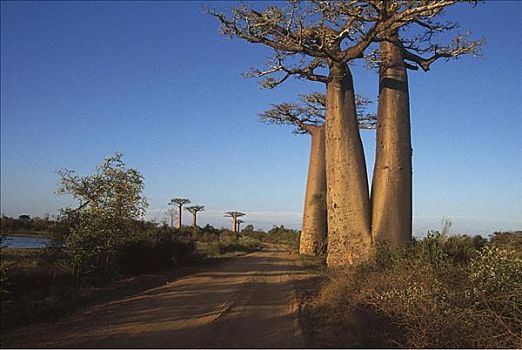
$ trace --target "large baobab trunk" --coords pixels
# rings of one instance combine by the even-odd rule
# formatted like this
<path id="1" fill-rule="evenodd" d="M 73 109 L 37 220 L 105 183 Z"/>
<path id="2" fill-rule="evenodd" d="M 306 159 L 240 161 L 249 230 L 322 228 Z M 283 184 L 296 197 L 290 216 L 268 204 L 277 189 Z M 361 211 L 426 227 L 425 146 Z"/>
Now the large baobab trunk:
<path id="1" fill-rule="evenodd" d="M 237 232 L 237 219 L 238 218 L 234 217 L 232 219 L 232 232 L 235 232 L 233 233 Z"/>
<path id="2" fill-rule="evenodd" d="M 407 73 L 401 49 L 392 42 L 383 41 L 380 45 L 381 49 L 380 84 L 379 88 L 376 157 L 372 186 L 372 236 L 375 241 L 388 241 L 391 247 L 397 247 L 402 243 L 411 239 L 412 229 L 412 157 L 408 85 Z"/>
<path id="3" fill-rule="evenodd" d="M 326 174 L 325 151 L 325 126 L 308 126 L 307 129 L 311 135 L 311 148 L 304 207 L 302 230 L 300 240 L 300 254 L 311 255 L 319 255 L 325 252 L 326 245 L 327 223 L 327 211 L 324 203 L 326 196 Z"/>
<path id="4" fill-rule="evenodd" d="M 351 73 L 347 65 L 333 64 L 330 68 L 327 86 L 326 111 L 326 149 L 328 232 L 327 265 L 332 266 L 357 263 L 367 259 L 369 255 L 371 246 L 369 193 L 365 160 L 356 113 L 355 98 Z"/>

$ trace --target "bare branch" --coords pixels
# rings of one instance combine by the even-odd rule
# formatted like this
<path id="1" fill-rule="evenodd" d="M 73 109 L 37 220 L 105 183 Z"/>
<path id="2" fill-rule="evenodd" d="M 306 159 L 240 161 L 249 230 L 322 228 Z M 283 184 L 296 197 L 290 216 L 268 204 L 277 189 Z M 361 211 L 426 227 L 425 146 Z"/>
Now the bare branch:
<path id="1" fill-rule="evenodd" d="M 451 43 L 445 46 L 432 45 L 432 55 L 426 58 L 422 57 L 416 53 L 404 48 L 403 51 L 404 59 L 413 63 L 425 71 L 429 70 L 432 63 L 441 58 L 448 60 L 451 59 L 457 59 L 463 55 L 469 54 L 476 57 L 481 55 L 481 49 L 485 42 L 484 38 L 474 41 L 470 41 L 467 39 L 468 35 L 457 35 Z"/>
<path id="2" fill-rule="evenodd" d="M 301 95 L 299 103 L 284 103 L 272 105 L 272 109 L 259 114 L 260 120 L 265 123 L 284 125 L 293 125 L 295 128 L 294 133 L 298 134 L 309 133 L 313 127 L 324 125 L 326 110 L 326 95 L 316 92 L 305 95 Z M 374 129 L 376 124 L 376 114 L 365 113 L 367 106 L 373 102 L 365 97 L 360 95 L 356 95 L 356 104 L 359 126 L 360 129 Z"/>
<path id="3" fill-rule="evenodd" d="M 275 88 L 292 76 L 302 79 L 326 83 L 327 81 L 327 77 L 323 75 L 315 73 L 315 70 L 326 66 L 322 59 L 316 58 L 306 64 L 302 60 L 299 64 L 292 66 L 286 63 L 289 58 L 293 58 L 294 54 L 286 54 L 277 50 L 274 55 L 267 63 L 267 68 L 263 70 L 262 69 L 254 68 L 244 74 L 245 77 L 254 78 L 263 78 L 260 83 L 263 88 Z M 277 77 L 273 77 L 277 73 L 282 73 Z"/>
<path id="4" fill-rule="evenodd" d="M 275 54 L 265 69 L 254 69 L 245 75 L 251 77 L 262 78 L 262 87 L 273 88 L 280 85 L 291 77 L 326 83 L 326 75 L 319 70 L 328 69 L 332 64 L 346 63 L 358 58 L 365 58 L 371 67 L 379 57 L 374 53 L 367 53 L 372 43 L 377 43 L 397 36 L 399 29 L 414 26 L 420 28 L 420 32 L 412 37 L 403 37 L 400 42 L 408 57 L 412 57 L 406 64 L 409 69 L 428 69 L 430 64 L 440 58 L 457 58 L 465 54 L 477 55 L 479 47 L 483 44 L 483 40 L 469 41 L 459 34 L 450 44 L 434 43 L 435 36 L 459 28 L 456 22 L 441 22 L 437 20 L 447 7 L 464 1 L 460 0 L 428 0 L 406 1 L 360 0 L 332 1 L 312 0 L 304 2 L 292 0 L 285 6 L 268 5 L 261 11 L 255 10 L 249 5 L 242 4 L 232 9 L 228 15 L 214 11 L 207 11 L 221 22 L 223 33 L 231 37 L 238 37 L 253 43 L 260 43 L 273 49 Z M 420 58 L 429 52 L 432 56 L 428 58 Z"/>

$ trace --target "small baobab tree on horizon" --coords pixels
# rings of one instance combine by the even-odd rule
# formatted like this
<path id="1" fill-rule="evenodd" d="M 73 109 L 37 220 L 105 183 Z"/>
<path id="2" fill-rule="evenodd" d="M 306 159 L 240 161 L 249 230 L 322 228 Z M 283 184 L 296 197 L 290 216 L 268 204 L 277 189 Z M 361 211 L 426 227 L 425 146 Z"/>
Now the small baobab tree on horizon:
<path id="1" fill-rule="evenodd" d="M 182 209 L 183 205 L 189 204 L 192 202 L 188 199 L 182 198 L 174 198 L 170 200 L 169 205 L 176 205 L 178 209 L 178 213 L 177 228 L 180 229 L 182 225 Z"/>
<path id="2" fill-rule="evenodd" d="M 236 232 L 240 232 L 240 228 L 241 224 L 245 222 L 246 221 L 244 221 L 240 219 L 239 219 L 235 222 L 237 222 L 237 227 Z"/>
<path id="3" fill-rule="evenodd" d="M 300 238 L 300 254 L 316 256 L 325 253 L 327 232 L 327 211 L 325 202 L 327 189 L 326 173 L 324 125 L 326 106 L 326 96 L 318 92 L 301 95 L 299 103 L 285 103 L 272 105 L 271 109 L 259 115 L 261 122 L 273 124 L 293 125 L 295 134 L 311 134 L 310 156 L 304 203 L 302 230 Z M 356 95 L 356 103 L 359 129 L 375 129 L 375 115 L 365 113 L 365 109 L 371 101 L 363 96 Z"/>
<path id="4" fill-rule="evenodd" d="M 235 211 L 230 211 L 225 213 L 225 217 L 229 217 L 232 218 L 232 231 L 236 233 L 238 232 L 237 227 L 238 229 L 238 223 L 237 225 L 238 218 L 246 215 L 246 214 L 241 212 Z"/>
<path id="5" fill-rule="evenodd" d="M 185 207 L 185 211 L 186 210 L 192 214 L 192 225 L 193 229 L 196 229 L 197 227 L 197 213 L 204 210 L 205 207 L 203 206 L 194 205 L 192 206 Z"/>

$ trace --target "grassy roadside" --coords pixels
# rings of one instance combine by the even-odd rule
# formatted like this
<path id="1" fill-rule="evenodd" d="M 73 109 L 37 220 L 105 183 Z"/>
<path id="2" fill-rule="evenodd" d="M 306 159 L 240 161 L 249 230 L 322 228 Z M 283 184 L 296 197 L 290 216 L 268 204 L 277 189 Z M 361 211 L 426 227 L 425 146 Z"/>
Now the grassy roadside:
<path id="1" fill-rule="evenodd" d="M 382 246 L 374 260 L 360 266 L 326 270 L 318 268 L 314 277 L 299 286 L 301 321 L 310 348 L 522 348 L 522 232 L 494 234 L 489 240 L 466 236 L 446 236 L 436 233 L 415 242 L 395 253 Z"/>

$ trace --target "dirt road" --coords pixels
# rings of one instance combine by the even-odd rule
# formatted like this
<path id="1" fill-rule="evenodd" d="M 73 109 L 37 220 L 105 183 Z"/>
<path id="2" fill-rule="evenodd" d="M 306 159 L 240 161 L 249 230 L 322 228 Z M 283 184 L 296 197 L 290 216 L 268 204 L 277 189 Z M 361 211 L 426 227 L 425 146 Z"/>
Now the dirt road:
<path id="1" fill-rule="evenodd" d="M 283 250 L 273 247 L 269 247 L 258 252 L 235 258 L 202 271 L 130 297 L 86 309 L 56 325 L 29 329 L 18 336 L 13 343 L 2 345 L 11 347 L 94 348 L 302 348 L 307 346 L 299 322 L 299 311 L 295 293 L 296 283 L 308 278 L 308 274 L 300 265 L 295 257 Z"/>

